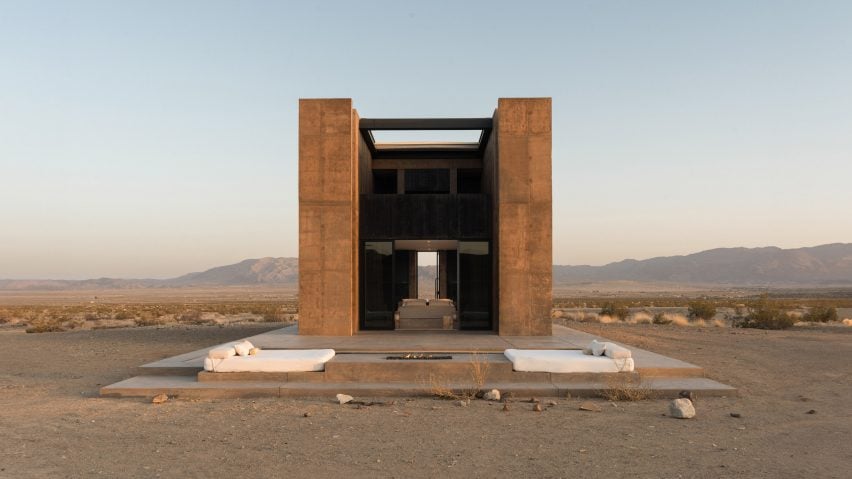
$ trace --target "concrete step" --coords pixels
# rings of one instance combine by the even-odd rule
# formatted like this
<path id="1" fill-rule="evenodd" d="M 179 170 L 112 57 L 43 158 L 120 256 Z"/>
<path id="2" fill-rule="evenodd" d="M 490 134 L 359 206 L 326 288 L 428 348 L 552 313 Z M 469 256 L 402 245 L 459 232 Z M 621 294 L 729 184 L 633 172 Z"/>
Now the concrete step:
<path id="1" fill-rule="evenodd" d="M 359 398 L 380 397 L 398 397 L 435 396 L 436 390 L 419 383 L 309 383 L 292 382 L 284 383 L 253 381 L 223 382 L 199 382 L 189 376 L 138 376 L 100 389 L 102 397 L 142 397 L 149 398 L 164 392 L 172 397 L 205 399 L 226 398 L 276 397 L 327 398 L 331 401 L 337 393 L 349 394 Z M 483 385 L 483 389 L 498 388 L 504 395 L 514 399 L 532 397 L 600 397 L 602 392 L 612 388 L 613 384 L 605 381 L 555 383 L 490 382 Z M 706 378 L 651 378 L 634 385 L 653 398 L 676 397 L 681 390 L 689 390 L 701 397 L 734 396 L 738 393 L 736 389 Z M 459 394 L 471 391 L 468 385 L 449 384 L 441 387 Z"/>

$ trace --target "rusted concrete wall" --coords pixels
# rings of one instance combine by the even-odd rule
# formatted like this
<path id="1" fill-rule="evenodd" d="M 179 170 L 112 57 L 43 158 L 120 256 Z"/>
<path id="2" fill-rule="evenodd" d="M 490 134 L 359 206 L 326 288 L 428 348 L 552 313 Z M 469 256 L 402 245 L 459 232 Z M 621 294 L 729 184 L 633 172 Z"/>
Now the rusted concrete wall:
<path id="1" fill-rule="evenodd" d="M 299 335 L 352 335 L 357 327 L 358 269 L 358 188 L 359 184 L 357 114 L 353 109 L 351 99 L 301 99 L 299 113 L 299 246 L 300 290 Z"/>
<path id="2" fill-rule="evenodd" d="M 497 183 L 497 216 L 496 247 L 498 270 L 497 278 L 499 335 L 552 335 L 550 312 L 552 304 L 552 212 L 551 165 L 551 98 L 500 98 L 498 104 L 499 121 L 495 125 L 497 145 L 496 179 Z"/>

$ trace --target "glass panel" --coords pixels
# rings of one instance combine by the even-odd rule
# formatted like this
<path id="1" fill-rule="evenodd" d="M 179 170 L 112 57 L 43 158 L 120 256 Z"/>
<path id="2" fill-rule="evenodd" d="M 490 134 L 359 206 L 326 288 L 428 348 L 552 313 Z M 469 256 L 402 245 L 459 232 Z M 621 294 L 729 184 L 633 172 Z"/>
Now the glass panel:
<path id="1" fill-rule="evenodd" d="M 492 296 L 491 291 L 491 256 L 488 242 L 459 242 L 458 251 L 458 295 L 460 326 L 463 329 L 492 329 L 490 309 Z"/>
<path id="2" fill-rule="evenodd" d="M 366 329 L 381 329 L 393 327 L 393 313 L 395 309 L 393 302 L 393 249 L 392 242 L 365 242 L 364 251 L 364 325 Z"/>

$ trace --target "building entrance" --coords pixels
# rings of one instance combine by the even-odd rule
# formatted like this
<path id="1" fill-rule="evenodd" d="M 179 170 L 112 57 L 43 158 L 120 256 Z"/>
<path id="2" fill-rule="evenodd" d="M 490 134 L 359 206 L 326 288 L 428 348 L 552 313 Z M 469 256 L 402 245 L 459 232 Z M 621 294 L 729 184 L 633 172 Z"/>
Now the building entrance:
<path id="1" fill-rule="evenodd" d="M 426 240 L 364 241 L 362 269 L 362 330 L 411 329 L 492 330 L 491 311 L 491 258 L 488 241 Z M 448 328 L 446 316 L 451 316 L 452 324 Z"/>

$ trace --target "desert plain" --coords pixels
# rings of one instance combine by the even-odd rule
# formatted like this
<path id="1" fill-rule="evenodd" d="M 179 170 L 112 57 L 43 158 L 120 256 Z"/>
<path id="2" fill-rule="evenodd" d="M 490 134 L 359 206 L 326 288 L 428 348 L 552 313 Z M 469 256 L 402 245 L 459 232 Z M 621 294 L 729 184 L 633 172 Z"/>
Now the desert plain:
<path id="1" fill-rule="evenodd" d="M 253 321 L 191 321 L 127 327 L 78 327 L 68 331 L 28 334 L 23 327 L 0 327 L 0 461 L 0 477 L 529 477 L 802 478 L 847 478 L 852 472 L 852 328 L 818 324 L 779 331 L 722 327 L 686 327 L 674 325 L 582 322 L 561 318 L 561 324 L 703 366 L 710 378 L 738 387 L 738 396 L 696 399 L 697 417 L 686 421 L 668 417 L 667 400 L 613 401 L 592 399 L 601 412 L 579 411 L 583 398 L 538 398 L 543 410 L 537 413 L 527 397 L 512 397 L 504 404 L 474 399 L 466 408 L 454 401 L 430 397 L 383 399 L 385 405 L 339 405 L 333 397 L 290 399 L 171 400 L 153 405 L 150 399 L 98 398 L 99 387 L 136 375 L 138 366 L 173 355 L 283 327 L 288 319 L 258 317 Z M 215 293 L 198 301 L 215 302 Z M 261 301 L 286 301 L 261 295 Z M 152 302 L 176 300 L 160 297 Z"/>

